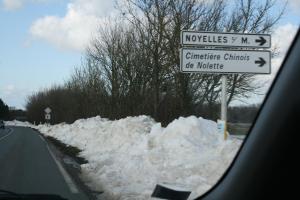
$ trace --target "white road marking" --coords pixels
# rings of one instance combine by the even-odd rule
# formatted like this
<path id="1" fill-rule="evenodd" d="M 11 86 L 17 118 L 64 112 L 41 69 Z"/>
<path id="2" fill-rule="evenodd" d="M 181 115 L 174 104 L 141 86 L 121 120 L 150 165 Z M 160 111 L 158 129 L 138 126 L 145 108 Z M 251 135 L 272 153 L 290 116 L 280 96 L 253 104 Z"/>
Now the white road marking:
<path id="1" fill-rule="evenodd" d="M 77 186 L 75 184 L 70 176 L 61 164 L 56 158 L 55 156 L 50 149 L 47 143 L 46 142 L 46 146 L 50 154 L 54 160 L 65 180 L 70 189 L 72 193 L 79 193 Z M 41 138 L 43 137 L 41 136 L 40 136 Z M 46 141 L 43 139 L 42 139 L 42 140 Z"/>
<path id="2" fill-rule="evenodd" d="M 72 193 L 79 193 L 77 186 L 75 184 L 70 176 L 66 171 L 61 164 L 56 158 L 50 149 L 44 138 L 40 135 L 39 135 L 41 139 L 45 143 L 48 150 L 51 156 L 55 162 L 64 178 Z M 8 134 L 0 138 L 0 141 L 4 139 L 10 135 L 12 134 L 13 130 L 12 128 L 8 128 L 9 130 Z"/>
<path id="3" fill-rule="evenodd" d="M 42 139 L 40 140 L 44 140 L 42 141 L 47 144 L 44 138 L 40 135 L 38 136 Z"/>
<path id="4" fill-rule="evenodd" d="M 7 128 L 10 130 L 7 135 L 1 137 L 0 140 L 0 141 L 4 139 L 10 135 L 12 134 L 13 130 L 12 128 Z"/>

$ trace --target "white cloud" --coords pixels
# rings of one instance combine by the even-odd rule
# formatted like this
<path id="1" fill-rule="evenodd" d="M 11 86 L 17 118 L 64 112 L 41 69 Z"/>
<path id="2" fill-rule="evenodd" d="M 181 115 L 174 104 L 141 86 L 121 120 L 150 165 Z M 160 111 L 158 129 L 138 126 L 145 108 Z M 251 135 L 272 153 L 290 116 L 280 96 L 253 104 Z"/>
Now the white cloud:
<path id="1" fill-rule="evenodd" d="M 272 34 L 272 46 L 275 47 L 275 46 L 279 47 L 280 55 L 280 56 L 284 56 L 286 52 L 290 46 L 293 39 L 294 38 L 298 28 L 299 27 L 290 23 L 287 23 L 287 24 L 280 26 L 275 30 L 274 34 Z"/>
<path id="2" fill-rule="evenodd" d="M 3 87 L 3 94 L 7 95 L 11 95 L 14 91 L 15 90 L 15 86 L 12 84 L 10 84 Z"/>
<path id="3" fill-rule="evenodd" d="M 3 0 L 2 3 L 2 4 L 4 8 L 5 9 L 10 11 L 17 10 L 21 8 L 25 5 L 29 3 L 40 3 L 53 2 L 58 0 Z"/>
<path id="4" fill-rule="evenodd" d="M 34 38 L 44 40 L 52 44 L 61 49 L 66 49 L 82 51 L 86 48 L 91 39 L 92 34 L 98 29 L 100 24 L 103 22 L 104 18 L 113 12 L 113 2 L 108 0 L 73 0 L 67 6 L 66 14 L 62 17 L 54 16 L 47 16 L 39 19 L 35 21 L 32 25 L 30 29 L 30 33 Z"/>
<path id="5" fill-rule="evenodd" d="M 298 29 L 298 26 L 288 23 L 289 24 L 282 25 L 278 27 L 277 28 L 271 36 L 272 44 L 272 48 L 273 48 L 277 47 L 279 51 L 279 55 L 278 55 L 271 60 L 271 74 L 269 75 L 257 75 L 256 78 L 255 84 L 259 84 L 259 85 L 263 84 L 263 87 L 258 91 L 257 92 L 261 94 L 266 94 L 270 87 L 277 73 L 280 68 L 288 50 L 291 45 L 296 33 Z M 230 105 L 234 105 L 253 104 L 262 102 L 265 97 L 265 95 L 258 95 L 254 94 L 249 98 L 241 99 L 233 101 Z"/>
<path id="6" fill-rule="evenodd" d="M 3 7 L 7 10 L 16 10 L 22 7 L 23 5 L 23 1 L 25 0 L 3 0 Z"/>
<path id="7" fill-rule="evenodd" d="M 288 3 L 290 4 L 288 4 L 293 11 L 295 11 L 295 14 L 299 14 L 300 8 L 300 1 L 298 0 L 288 0 Z"/>
<path id="8" fill-rule="evenodd" d="M 24 99 L 34 91 L 34 90 L 22 87 L 17 86 L 13 84 L 6 84 L 8 85 L 0 86 L 0 98 L 9 106 L 14 106 L 18 108 L 24 109 L 25 105 Z"/>

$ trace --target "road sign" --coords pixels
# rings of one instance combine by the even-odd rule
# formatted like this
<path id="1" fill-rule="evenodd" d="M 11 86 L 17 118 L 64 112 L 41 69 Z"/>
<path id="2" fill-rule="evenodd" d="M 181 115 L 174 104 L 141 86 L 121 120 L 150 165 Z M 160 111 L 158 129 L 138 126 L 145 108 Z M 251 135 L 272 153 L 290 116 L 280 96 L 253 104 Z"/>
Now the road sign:
<path id="1" fill-rule="evenodd" d="M 51 109 L 48 107 L 44 110 L 45 112 L 46 113 L 51 113 Z"/>
<path id="2" fill-rule="evenodd" d="M 271 74 L 271 56 L 270 51 L 262 51 L 240 50 L 232 50 L 210 49 L 181 48 L 180 53 L 181 58 L 180 61 L 180 67 L 182 72 L 222 73 L 241 73 L 264 74 Z"/>
<path id="3" fill-rule="evenodd" d="M 51 119 L 51 115 L 49 114 L 45 114 L 45 118 L 46 120 L 50 120 Z"/>
<path id="4" fill-rule="evenodd" d="M 182 47 L 180 50 L 180 66 L 181 72 L 190 73 L 215 73 L 222 74 L 221 97 L 221 118 L 223 123 L 218 123 L 220 127 L 224 126 L 226 131 L 227 99 L 226 88 L 227 78 L 226 73 L 238 73 L 261 74 L 271 74 L 271 55 L 270 51 L 255 50 L 245 50 L 250 48 L 254 48 L 258 49 L 271 47 L 271 35 L 267 34 L 228 33 L 204 32 L 183 30 L 181 31 L 180 40 Z M 225 141 L 227 137 L 225 133 L 224 137 Z M 224 128 L 221 128 L 223 133 Z"/>
<path id="5" fill-rule="evenodd" d="M 205 46 L 214 46 L 233 47 L 256 48 L 270 48 L 271 46 L 271 36 L 268 34 L 257 34 L 235 33 L 223 33 L 209 32 L 205 32 L 187 31 L 183 30 L 181 33 L 181 43 L 182 45 Z"/>

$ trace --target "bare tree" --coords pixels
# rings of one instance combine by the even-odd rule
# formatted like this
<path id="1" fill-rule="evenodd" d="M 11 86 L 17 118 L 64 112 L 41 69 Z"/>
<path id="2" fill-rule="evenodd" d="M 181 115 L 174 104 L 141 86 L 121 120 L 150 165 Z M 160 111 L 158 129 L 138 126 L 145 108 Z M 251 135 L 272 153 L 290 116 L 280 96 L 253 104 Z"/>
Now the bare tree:
<path id="1" fill-rule="evenodd" d="M 208 117 L 215 116 L 216 105 L 220 103 L 221 75 L 213 74 L 184 74 L 180 72 L 180 60 L 179 56 L 180 42 L 180 33 L 182 29 L 189 29 L 201 31 L 252 33 L 270 33 L 283 14 L 284 9 L 275 12 L 276 0 L 236 0 L 235 5 L 229 5 L 227 0 L 202 1 L 198 0 L 124 0 L 120 8 L 122 15 L 117 19 L 101 26 L 96 36 L 91 42 L 87 51 L 85 61 L 80 68 L 76 68 L 71 77 L 61 89 L 56 88 L 51 92 L 41 92 L 30 97 L 28 101 L 28 107 L 37 110 L 48 103 L 44 97 L 54 96 L 51 101 L 63 102 L 59 99 L 71 99 L 72 104 L 76 104 L 76 113 L 66 105 L 68 112 L 59 114 L 64 118 L 87 117 L 97 115 L 112 118 L 118 118 L 130 115 L 148 114 L 160 121 L 167 122 L 178 116 L 195 114 L 200 116 L 202 111 L 208 113 Z M 229 94 L 227 103 L 243 97 L 247 97 L 258 90 L 262 86 L 255 83 L 255 76 L 247 74 L 230 74 L 228 78 L 227 90 Z M 66 90 L 69 94 L 61 98 L 57 96 L 63 96 L 59 90 Z"/>

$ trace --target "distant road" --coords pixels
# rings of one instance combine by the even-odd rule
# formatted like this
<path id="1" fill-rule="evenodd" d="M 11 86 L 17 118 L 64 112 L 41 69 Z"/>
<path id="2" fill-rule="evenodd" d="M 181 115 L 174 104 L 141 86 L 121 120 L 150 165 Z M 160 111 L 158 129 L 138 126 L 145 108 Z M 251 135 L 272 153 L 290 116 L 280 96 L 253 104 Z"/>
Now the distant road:
<path id="1" fill-rule="evenodd" d="M 8 127 L 4 130 L 0 129 L 0 189 L 7 190 L 18 193 L 31 194 L 56 194 L 61 196 L 70 200 L 88 200 L 87 196 L 81 192 L 72 179 L 64 169 L 60 163 L 50 151 L 44 140 L 35 132 L 32 129 L 23 127 Z"/>

